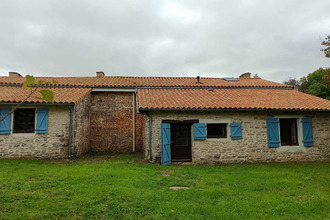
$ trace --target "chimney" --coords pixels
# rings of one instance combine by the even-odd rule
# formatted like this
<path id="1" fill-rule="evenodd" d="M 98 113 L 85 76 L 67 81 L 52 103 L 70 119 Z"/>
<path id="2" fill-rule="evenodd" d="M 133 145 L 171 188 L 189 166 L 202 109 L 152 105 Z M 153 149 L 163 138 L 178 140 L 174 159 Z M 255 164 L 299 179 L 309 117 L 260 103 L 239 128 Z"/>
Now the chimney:
<path id="1" fill-rule="evenodd" d="M 238 77 L 241 79 L 244 78 L 251 78 L 251 73 L 249 72 L 245 73 L 244 73 Z"/>
<path id="2" fill-rule="evenodd" d="M 200 76 L 197 76 L 196 80 L 197 79 L 196 85 L 197 84 L 201 84 L 200 80 Z"/>
<path id="3" fill-rule="evenodd" d="M 14 72 L 9 72 L 9 77 L 22 77 L 22 75 L 18 74 L 20 73 Z"/>
<path id="4" fill-rule="evenodd" d="M 98 71 L 97 73 L 96 71 L 96 76 L 99 77 L 104 77 L 105 75 L 103 71 Z"/>

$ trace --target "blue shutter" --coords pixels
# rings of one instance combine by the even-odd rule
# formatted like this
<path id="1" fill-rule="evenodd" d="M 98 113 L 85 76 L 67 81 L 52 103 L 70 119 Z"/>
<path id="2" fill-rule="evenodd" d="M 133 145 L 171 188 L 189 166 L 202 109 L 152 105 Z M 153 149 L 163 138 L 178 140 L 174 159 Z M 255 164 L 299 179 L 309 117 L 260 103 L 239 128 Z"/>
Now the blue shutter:
<path id="1" fill-rule="evenodd" d="M 193 124 L 194 134 L 194 140 L 205 140 L 206 138 L 206 124 L 204 123 L 195 123 Z"/>
<path id="2" fill-rule="evenodd" d="M 232 123 L 230 124 L 231 132 L 231 138 L 234 139 L 242 139 L 242 130 L 241 123 Z"/>
<path id="3" fill-rule="evenodd" d="M 170 165 L 171 163 L 171 133 L 170 124 L 168 123 L 162 123 L 161 126 L 161 164 L 164 165 Z"/>
<path id="4" fill-rule="evenodd" d="M 10 134 L 11 120 L 11 114 L 7 116 L 4 120 L 0 122 L 0 134 Z M 1 109 L 0 110 L 0 120 L 12 110 L 8 108 L 3 108 Z"/>
<path id="5" fill-rule="evenodd" d="M 310 118 L 302 118 L 303 137 L 303 140 L 304 146 L 312 146 L 314 145 L 313 136 L 312 119 Z"/>
<path id="6" fill-rule="evenodd" d="M 268 147 L 278 147 L 280 146 L 279 131 L 279 125 L 278 118 L 268 118 L 267 121 L 267 129 L 268 143 Z"/>
<path id="7" fill-rule="evenodd" d="M 38 108 L 37 111 L 37 118 L 36 133 L 42 134 L 47 133 L 48 133 L 48 114 L 49 116 L 48 109 L 46 108 Z"/>

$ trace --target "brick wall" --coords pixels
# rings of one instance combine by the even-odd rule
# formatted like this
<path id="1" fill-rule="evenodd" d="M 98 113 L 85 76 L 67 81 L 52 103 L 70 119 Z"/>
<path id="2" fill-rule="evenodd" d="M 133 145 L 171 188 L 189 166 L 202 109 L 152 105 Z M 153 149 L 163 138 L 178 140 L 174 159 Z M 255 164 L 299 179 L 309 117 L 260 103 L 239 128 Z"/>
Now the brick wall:
<path id="1" fill-rule="evenodd" d="M 90 139 L 91 146 L 91 150 L 95 152 L 132 152 L 133 148 L 133 106 L 135 103 L 134 93 L 124 92 L 93 92 L 91 100 L 91 110 L 90 112 L 91 116 L 90 123 L 91 141 Z M 142 151 L 143 139 L 142 134 L 143 120 L 143 116 L 135 113 L 136 129 L 136 151 Z"/>
<path id="2" fill-rule="evenodd" d="M 220 123 L 224 121 L 228 123 L 242 123 L 242 140 L 233 140 L 229 138 L 221 139 L 208 139 L 201 141 L 196 141 L 192 140 L 192 161 L 195 163 L 233 163 L 256 162 L 273 162 L 296 161 L 330 161 L 330 113 L 314 113 L 298 112 L 294 113 L 266 112 L 240 112 L 198 113 L 186 113 L 182 112 L 176 113 L 154 112 L 152 115 L 152 161 L 161 156 L 161 139 L 160 128 L 162 120 L 198 120 L 202 123 Z M 299 146 L 283 146 L 276 148 L 269 148 L 267 142 L 267 130 L 266 119 L 270 117 L 311 117 L 313 126 L 314 143 L 314 147 L 304 147 L 301 141 Z M 149 132 L 148 121 L 148 117 L 145 121 L 144 143 L 145 155 L 147 157 L 149 148 L 148 137 Z"/>
<path id="3" fill-rule="evenodd" d="M 75 106 L 74 105 L 73 118 L 73 127 L 72 132 L 73 130 L 72 139 L 72 155 L 74 156 L 78 156 L 84 153 L 87 153 L 90 149 L 90 113 L 91 95 L 88 95 L 88 96 Z"/>
<path id="4" fill-rule="evenodd" d="M 29 106 L 29 108 L 49 108 L 48 134 L 37 134 L 33 133 L 25 134 L 18 134 L 0 135 L 0 157 L 5 158 L 20 158 L 18 157 L 29 158 L 33 157 L 36 158 L 64 158 L 68 156 L 69 130 L 69 110 L 68 106 L 56 106 L 52 107 L 44 106 Z"/>

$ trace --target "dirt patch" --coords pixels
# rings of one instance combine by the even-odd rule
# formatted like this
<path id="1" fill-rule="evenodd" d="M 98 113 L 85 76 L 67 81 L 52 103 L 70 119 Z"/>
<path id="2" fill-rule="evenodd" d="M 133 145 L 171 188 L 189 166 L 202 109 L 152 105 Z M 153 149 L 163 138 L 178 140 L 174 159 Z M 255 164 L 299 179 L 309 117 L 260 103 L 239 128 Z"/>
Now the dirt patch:
<path id="1" fill-rule="evenodd" d="M 161 175 L 164 176 L 172 176 L 170 175 L 174 174 L 174 170 L 159 170 L 159 173 L 163 174 Z"/>
<path id="2" fill-rule="evenodd" d="M 168 187 L 171 189 L 174 190 L 188 190 L 189 188 L 190 187 L 178 186 L 177 186 Z"/>

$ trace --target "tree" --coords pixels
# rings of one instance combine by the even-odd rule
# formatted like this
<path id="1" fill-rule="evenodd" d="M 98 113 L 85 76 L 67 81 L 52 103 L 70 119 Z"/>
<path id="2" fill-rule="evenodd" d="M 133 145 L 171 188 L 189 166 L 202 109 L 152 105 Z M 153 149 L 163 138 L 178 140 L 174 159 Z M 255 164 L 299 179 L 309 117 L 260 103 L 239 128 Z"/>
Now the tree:
<path id="1" fill-rule="evenodd" d="M 322 41 L 321 45 L 326 46 L 326 47 L 321 49 L 321 51 L 323 51 L 325 55 L 325 57 L 330 58 L 330 35 L 327 35 L 325 39 Z"/>
<path id="2" fill-rule="evenodd" d="M 40 86 L 43 85 L 48 85 L 53 83 L 53 84 L 57 83 L 57 81 L 53 80 L 52 83 L 41 80 L 40 80 L 37 82 L 36 82 L 34 77 L 27 74 L 26 79 L 22 86 L 23 89 L 29 89 L 30 91 L 29 95 L 21 102 L 16 106 L 8 113 L 4 116 L 5 117 L 0 118 L 0 122 L 2 121 L 12 113 L 16 110 L 22 105 L 33 95 L 37 92 L 39 92 L 40 95 L 39 96 L 35 96 L 35 98 L 46 101 L 46 102 L 51 103 L 52 103 L 54 98 L 54 94 L 51 90 L 43 89 L 39 90 Z"/>
<path id="3" fill-rule="evenodd" d="M 294 86 L 295 90 L 299 90 L 301 84 L 300 80 L 298 80 L 294 78 L 292 78 L 290 77 L 289 79 L 283 82 L 283 84 Z"/>
<path id="4" fill-rule="evenodd" d="M 301 84 L 299 88 L 299 92 L 300 91 L 313 95 L 326 99 L 330 99 L 330 89 L 329 84 L 330 72 L 330 68 L 319 68 L 319 69 L 307 75 L 307 77 L 302 77 L 300 80 Z"/>

